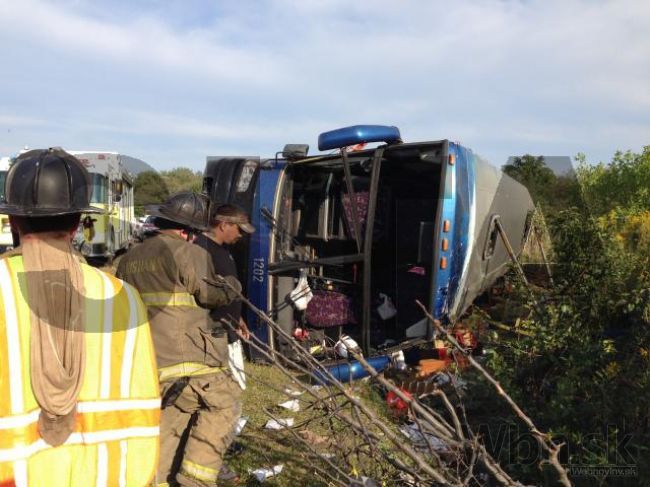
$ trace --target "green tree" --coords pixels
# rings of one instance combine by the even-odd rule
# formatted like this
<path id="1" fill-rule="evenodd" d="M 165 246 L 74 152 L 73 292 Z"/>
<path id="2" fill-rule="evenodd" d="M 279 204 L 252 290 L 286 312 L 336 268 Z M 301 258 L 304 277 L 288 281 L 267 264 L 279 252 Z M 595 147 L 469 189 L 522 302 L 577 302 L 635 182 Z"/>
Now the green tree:
<path id="1" fill-rule="evenodd" d="M 642 154 L 617 152 L 610 164 L 588 165 L 583 155 L 578 155 L 578 178 L 587 204 L 561 211 L 556 208 L 547 220 L 554 252 L 554 287 L 526 290 L 522 287 L 508 298 L 502 317 L 518 332 L 515 336 L 494 332 L 488 345 L 487 363 L 506 390 L 510 391 L 525 411 L 547 430 L 565 440 L 569 446 L 565 451 L 570 463 L 585 465 L 605 465 L 620 462 L 637 465 L 639 478 L 650 478 L 650 462 L 647 454 L 648 408 L 650 401 L 650 217 L 650 148 L 646 147 Z M 537 469 L 528 468 L 524 460 L 515 458 L 509 468 L 523 473 L 526 481 L 537 484 L 544 483 Z M 636 485 L 633 478 L 626 484 L 619 478 L 575 478 L 576 485 Z M 539 161 L 529 160 L 528 167 L 522 169 L 520 163 L 512 168 L 520 181 L 539 167 Z M 501 411 L 493 410 L 489 419 L 498 427 L 504 426 Z M 608 441 L 612 434 L 629 438 L 624 449 L 617 449 L 617 441 Z M 502 449 L 517 455 L 517 445 L 513 443 Z M 563 183 L 557 178 L 552 191 L 560 191 Z M 533 180 L 544 180 L 538 174 Z"/>
<path id="2" fill-rule="evenodd" d="M 146 171 L 138 174 L 134 182 L 134 197 L 135 211 L 137 215 L 142 215 L 144 206 L 147 205 L 162 203 L 170 194 L 165 181 L 156 171 Z"/>
<path id="3" fill-rule="evenodd" d="M 511 391 L 525 411 L 551 432 L 567 441 L 570 446 L 566 451 L 572 464 L 607 465 L 611 459 L 626 451 L 615 451 L 616 446 L 606 439 L 616 429 L 620 439 L 629 434 L 629 455 L 624 461 L 639 466 L 639 476 L 647 475 L 650 464 L 643 450 L 647 444 L 647 405 L 650 400 L 650 359 L 648 348 L 650 341 L 650 258 L 648 254 L 627 252 L 618 248 L 613 227 L 604 228 L 587 211 L 574 209 L 559 212 L 550 226 L 555 250 L 554 289 L 534 289 L 531 294 L 522 288 L 518 297 L 511 296 L 510 307 L 516 302 L 528 309 L 518 315 L 517 328 L 527 334 L 514 336 L 501 335 L 488 354 L 488 363 L 506 390 Z M 593 479 L 576 479 L 576 485 L 594 485 Z M 535 472 L 528 470 L 529 482 L 540 484 Z M 513 470 L 521 469 L 521 461 L 513 462 Z M 615 478 L 601 485 L 617 485 Z"/>
<path id="4" fill-rule="evenodd" d="M 643 211 L 650 210 L 650 146 L 646 146 L 642 153 L 626 152 L 617 152 L 610 164 L 599 163 L 598 165 L 592 165 L 587 162 L 584 154 L 579 154 L 576 158 L 578 162 L 578 178 L 582 187 L 584 198 L 592 212 L 596 215 L 602 215 L 617 207 L 624 207 L 630 210 Z"/>
<path id="5" fill-rule="evenodd" d="M 163 171 L 161 175 L 165 182 L 170 193 L 171 194 L 181 191 L 191 191 L 200 192 L 202 188 L 202 172 L 198 171 L 192 171 L 190 168 L 179 167 L 168 171 Z"/>
<path id="6" fill-rule="evenodd" d="M 515 157 L 512 162 L 503 166 L 504 172 L 527 187 L 535 203 L 540 203 L 546 215 L 551 215 L 570 207 L 582 207 L 582 196 L 579 183 L 575 175 L 571 174 L 556 175 L 553 170 L 546 166 L 543 156 L 534 156 L 527 154 L 521 157 Z"/>
<path id="7" fill-rule="evenodd" d="M 557 178 L 551 169 L 546 166 L 543 156 L 535 156 L 527 154 L 520 157 L 515 157 L 511 163 L 504 165 L 502 169 L 505 173 L 526 186 L 535 202 L 540 202 L 544 206 L 548 206 L 550 200 L 549 195 L 551 187 L 555 184 Z"/>

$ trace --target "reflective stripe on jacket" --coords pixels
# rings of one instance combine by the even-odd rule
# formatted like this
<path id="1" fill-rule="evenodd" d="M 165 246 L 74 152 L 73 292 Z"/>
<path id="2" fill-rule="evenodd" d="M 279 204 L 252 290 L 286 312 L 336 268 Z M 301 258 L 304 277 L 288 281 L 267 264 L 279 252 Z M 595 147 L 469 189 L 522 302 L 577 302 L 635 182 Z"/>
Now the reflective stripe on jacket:
<path id="1" fill-rule="evenodd" d="M 153 348 L 145 309 L 134 289 L 121 281 L 82 263 L 85 294 L 86 332 L 85 336 L 86 358 L 85 376 L 78 400 L 74 430 L 63 446 L 53 448 L 40 437 L 37 426 L 40 410 L 32 392 L 29 366 L 30 348 L 30 308 L 25 298 L 22 255 L 0 259 L 0 419 L 0 485 L 33 486 L 146 486 L 155 474 L 159 448 L 160 397 Z"/>
<path id="2" fill-rule="evenodd" d="M 227 370 L 226 367 L 211 367 L 204 364 L 192 362 L 183 362 L 171 366 L 165 367 L 159 369 L 159 378 L 160 382 L 176 378 L 205 375 L 217 373 Z"/>

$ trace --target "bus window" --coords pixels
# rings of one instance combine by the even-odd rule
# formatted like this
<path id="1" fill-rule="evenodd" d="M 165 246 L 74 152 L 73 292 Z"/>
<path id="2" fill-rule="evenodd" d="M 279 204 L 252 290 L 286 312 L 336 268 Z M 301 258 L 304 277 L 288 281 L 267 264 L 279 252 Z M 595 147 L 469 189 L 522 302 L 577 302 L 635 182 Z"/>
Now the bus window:
<path id="1" fill-rule="evenodd" d="M 92 184 L 93 186 L 91 203 L 102 204 L 107 203 L 107 178 L 104 176 L 99 174 L 93 173 L 92 176 Z"/>
<path id="2" fill-rule="evenodd" d="M 121 195 L 119 190 L 118 189 L 118 181 L 114 180 L 113 179 L 110 183 L 111 189 L 111 204 L 113 204 L 117 203 L 121 201 Z"/>

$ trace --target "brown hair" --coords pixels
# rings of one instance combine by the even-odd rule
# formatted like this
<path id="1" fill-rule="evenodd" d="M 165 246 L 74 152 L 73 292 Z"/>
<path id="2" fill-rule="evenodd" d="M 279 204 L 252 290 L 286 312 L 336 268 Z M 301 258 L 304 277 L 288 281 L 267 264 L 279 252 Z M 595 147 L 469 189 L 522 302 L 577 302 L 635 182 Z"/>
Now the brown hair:
<path id="1" fill-rule="evenodd" d="M 31 217 L 10 215 L 10 222 L 23 234 L 27 234 L 60 231 L 71 231 L 77 228 L 79 224 L 81 215 L 80 213 L 72 213 L 74 214 L 56 215 L 58 216 Z"/>

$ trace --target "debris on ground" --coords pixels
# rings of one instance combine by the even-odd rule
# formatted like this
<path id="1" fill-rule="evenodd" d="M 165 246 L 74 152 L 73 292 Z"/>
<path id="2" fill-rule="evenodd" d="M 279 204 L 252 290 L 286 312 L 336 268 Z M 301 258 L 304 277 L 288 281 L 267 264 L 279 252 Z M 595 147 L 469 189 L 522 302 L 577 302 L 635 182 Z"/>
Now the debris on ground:
<path id="1" fill-rule="evenodd" d="M 412 476 L 412 485 L 460 485 L 473 476 L 475 466 L 490 473 L 490 479 L 505 485 L 516 484 L 480 442 L 468 441 L 462 432 L 469 425 L 457 404 L 462 398 L 458 390 L 469 386 L 455 376 L 463 370 L 459 365 L 461 357 L 503 393 L 497 382 L 473 357 L 467 347 L 462 347 L 451 332 L 445 328 L 418 302 L 426 317 L 446 341 L 427 345 L 418 341 L 408 350 L 382 350 L 383 355 L 365 357 L 347 346 L 348 360 L 321 362 L 276 323 L 240 295 L 243 299 L 290 347 L 286 354 L 278 355 L 266 343 L 253 339 L 248 341 L 249 346 L 276 366 L 284 377 L 283 383 L 268 384 L 274 395 L 266 396 L 276 409 L 283 400 L 289 406 L 296 400 L 302 409 L 291 418 L 281 419 L 271 412 L 272 408 L 262 408 L 268 418 L 262 419 L 258 413 L 261 397 L 257 397 L 249 415 L 254 424 L 265 424 L 264 431 L 291 429 L 287 432 L 265 433 L 278 443 L 277 451 L 271 451 L 261 435 L 243 435 L 250 442 L 249 457 L 256 456 L 255 463 L 243 469 L 262 482 L 281 471 L 283 465 L 287 467 L 284 477 L 273 482 L 283 486 L 304 474 L 337 485 L 358 485 L 362 481 L 401 482 L 400 473 Z M 387 415 L 386 400 L 407 413 L 395 421 L 394 415 Z M 557 458 L 558 446 L 549 441 L 544 443 L 549 452 L 550 462 Z M 413 391 L 401 385 L 404 381 L 415 381 L 427 386 Z M 426 378 L 416 379 L 418 364 L 430 374 Z M 531 421 L 513 405 L 513 409 L 528 425 Z M 466 333 L 461 333 L 464 343 L 475 345 Z M 297 389 L 308 393 L 299 398 L 291 392 Z M 567 476 L 561 465 L 553 465 L 560 475 Z M 295 463 L 292 449 L 300 451 L 300 458 Z M 424 403 L 419 399 L 433 394 L 432 400 Z M 267 369 L 256 382 L 268 379 Z M 288 391 L 283 398 L 278 397 L 284 389 Z M 448 369 L 437 367 L 448 362 Z M 271 468 L 255 468 L 261 464 Z M 246 373 L 257 370 L 251 366 Z M 336 452 L 336 457 L 330 457 L 332 450 Z M 260 455 L 266 460 L 258 463 Z"/>
<path id="2" fill-rule="evenodd" d="M 351 482 L 350 486 L 358 486 L 360 485 L 364 487 L 379 487 L 379 484 L 374 480 L 368 477 L 362 476 L 353 484 Z"/>
<path id="3" fill-rule="evenodd" d="M 444 454 L 451 453 L 451 450 L 448 445 L 433 434 L 425 431 L 421 431 L 417 424 L 413 423 L 402 426 L 400 430 L 416 447 L 424 449 L 424 448 L 428 448 L 427 443 L 429 444 L 430 448 L 439 453 Z"/>
<path id="4" fill-rule="evenodd" d="M 293 427 L 294 423 L 294 418 L 288 418 L 284 419 L 280 419 L 276 420 L 271 418 L 265 425 L 265 429 L 276 430 L 281 430 L 287 428 Z"/>
<path id="5" fill-rule="evenodd" d="M 284 389 L 284 393 L 288 396 L 292 397 L 296 397 L 300 396 L 305 392 L 303 391 L 297 391 L 287 387 L 287 388 Z"/>
<path id="6" fill-rule="evenodd" d="M 280 407 L 284 408 L 293 412 L 297 412 L 300 411 L 300 405 L 298 400 L 297 399 L 293 399 L 279 404 Z"/>
<path id="7" fill-rule="evenodd" d="M 261 484 L 271 477 L 278 475 L 282 472 L 284 466 L 282 464 L 267 468 L 259 468 L 254 470 L 250 472 Z"/>
<path id="8" fill-rule="evenodd" d="M 427 377 L 435 373 L 445 370 L 450 363 L 451 362 L 447 360 L 431 359 L 422 359 L 417 367 L 417 377 L 420 378 Z"/>
<path id="9" fill-rule="evenodd" d="M 386 398 L 386 402 L 389 409 L 393 415 L 398 417 L 402 417 L 407 415 L 409 411 L 409 404 L 405 401 L 393 391 L 388 391 Z M 402 388 L 401 391 L 408 399 L 412 399 L 412 395 L 406 390 Z"/>
<path id="10" fill-rule="evenodd" d="M 239 436 L 246 425 L 248 421 L 248 417 L 240 417 L 237 422 L 234 432 L 235 436 Z"/>

